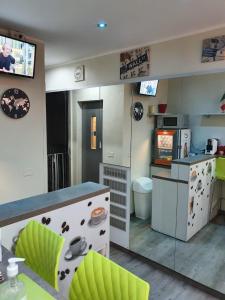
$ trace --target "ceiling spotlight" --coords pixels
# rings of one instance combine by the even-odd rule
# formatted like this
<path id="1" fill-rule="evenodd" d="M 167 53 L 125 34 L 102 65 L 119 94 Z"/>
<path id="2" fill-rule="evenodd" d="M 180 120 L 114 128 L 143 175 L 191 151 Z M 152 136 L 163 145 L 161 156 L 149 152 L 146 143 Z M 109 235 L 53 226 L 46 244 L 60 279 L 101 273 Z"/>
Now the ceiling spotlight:
<path id="1" fill-rule="evenodd" d="M 105 29 L 107 27 L 107 23 L 103 21 L 102 21 L 98 23 L 97 22 L 97 27 L 101 29 Z"/>

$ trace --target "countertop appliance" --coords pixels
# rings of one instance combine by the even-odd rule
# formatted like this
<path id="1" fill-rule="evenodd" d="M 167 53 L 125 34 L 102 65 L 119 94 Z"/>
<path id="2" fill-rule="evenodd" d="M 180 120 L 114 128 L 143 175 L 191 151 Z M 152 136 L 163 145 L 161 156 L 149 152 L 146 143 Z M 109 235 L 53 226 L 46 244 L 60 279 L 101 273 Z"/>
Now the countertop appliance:
<path id="1" fill-rule="evenodd" d="M 157 128 L 166 128 L 170 129 L 175 128 L 175 129 L 186 128 L 189 126 L 189 122 L 188 115 L 178 114 L 164 114 L 166 115 L 161 115 L 157 116 Z"/>
<path id="2" fill-rule="evenodd" d="M 208 154 L 213 155 L 217 152 L 218 144 L 218 139 L 214 138 L 210 138 L 212 139 L 208 139 L 207 142 L 206 148 L 205 150 L 205 154 Z"/>
<path id="3" fill-rule="evenodd" d="M 175 159 L 187 157 L 190 151 L 191 131 L 190 129 L 155 129 L 154 133 L 153 146 L 153 163 L 159 165 L 167 165 L 167 166 L 171 165 L 171 161 Z"/>

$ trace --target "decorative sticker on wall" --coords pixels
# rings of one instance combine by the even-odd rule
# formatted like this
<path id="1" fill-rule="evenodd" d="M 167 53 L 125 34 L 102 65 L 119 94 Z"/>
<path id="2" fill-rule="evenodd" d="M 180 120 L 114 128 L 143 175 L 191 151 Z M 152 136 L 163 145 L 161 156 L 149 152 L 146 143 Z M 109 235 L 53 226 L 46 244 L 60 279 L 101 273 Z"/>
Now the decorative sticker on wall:
<path id="1" fill-rule="evenodd" d="M 28 97 L 25 92 L 19 89 L 15 88 L 12 88 L 5 91 L 1 99 L 1 106 L 4 113 L 9 117 L 14 119 L 18 119 L 24 117 L 28 112 L 30 108 L 30 102 Z"/>
<path id="2" fill-rule="evenodd" d="M 223 60 L 225 60 L 225 35 L 221 35 L 223 36 L 219 36 L 203 40 L 202 53 L 202 59 L 201 61 L 202 63 L 211 62 Z"/>
<path id="3" fill-rule="evenodd" d="M 120 56 L 120 78 L 121 80 L 126 79 L 138 77 L 148 76 L 150 73 L 150 48 L 148 47 L 141 47 L 143 48 L 139 48 L 121 53 Z"/>

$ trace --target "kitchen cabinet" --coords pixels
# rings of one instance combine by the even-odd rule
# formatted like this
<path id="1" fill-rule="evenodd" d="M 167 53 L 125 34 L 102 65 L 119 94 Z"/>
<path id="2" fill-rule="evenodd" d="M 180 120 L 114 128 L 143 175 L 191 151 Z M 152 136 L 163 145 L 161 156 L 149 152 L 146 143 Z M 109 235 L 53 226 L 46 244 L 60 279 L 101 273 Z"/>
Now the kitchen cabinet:
<path id="1" fill-rule="evenodd" d="M 207 224 L 211 218 L 211 214 L 213 201 L 213 193 L 215 181 L 215 157 L 211 156 L 202 156 L 190 159 L 190 158 L 172 161 L 171 175 L 159 173 L 158 175 L 153 175 L 153 186 L 152 209 L 152 228 L 155 230 L 179 239 L 185 241 L 187 241 Z"/>

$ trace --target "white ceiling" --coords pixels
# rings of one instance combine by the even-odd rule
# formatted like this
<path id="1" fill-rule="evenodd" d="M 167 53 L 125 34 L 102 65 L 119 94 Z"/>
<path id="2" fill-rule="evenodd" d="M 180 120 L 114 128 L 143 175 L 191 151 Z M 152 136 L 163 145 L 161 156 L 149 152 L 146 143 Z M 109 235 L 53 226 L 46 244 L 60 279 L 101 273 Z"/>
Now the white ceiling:
<path id="1" fill-rule="evenodd" d="M 139 45 L 144 45 L 153 43 L 159 41 L 166 40 L 225 25 L 225 0 L 18 0 L 4 1 L 0 0 L 0 27 L 15 29 L 44 40 L 46 47 L 46 65 L 49 66 L 93 56 Z M 105 19 L 108 24 L 108 28 L 104 32 L 97 29 L 96 24 L 100 19 Z"/>

